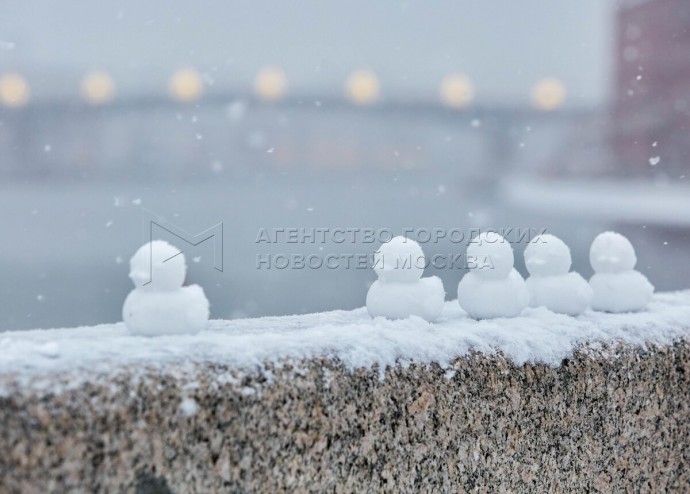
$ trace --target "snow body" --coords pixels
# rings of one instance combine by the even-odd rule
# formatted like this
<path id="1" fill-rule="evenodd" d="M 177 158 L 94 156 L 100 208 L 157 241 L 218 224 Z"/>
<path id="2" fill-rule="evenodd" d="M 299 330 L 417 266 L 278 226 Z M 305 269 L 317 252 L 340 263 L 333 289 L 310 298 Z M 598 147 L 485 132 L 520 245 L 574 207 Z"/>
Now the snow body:
<path id="1" fill-rule="evenodd" d="M 514 268 L 514 256 L 512 247 L 502 236 L 494 232 L 484 232 L 473 239 L 470 243 L 467 250 L 467 260 L 471 270 L 460 281 L 458 287 L 458 301 L 461 307 L 474 319 L 485 319 L 501 317 L 514 317 L 520 314 L 529 304 L 529 293 L 524 280 Z"/>
<path id="2" fill-rule="evenodd" d="M 526 281 L 527 287 L 530 294 L 530 307 L 536 307 L 543 306 L 554 312 L 575 316 L 583 313 L 590 305 L 592 297 L 592 289 L 584 278 L 576 272 L 569 272 L 572 263 L 570 249 L 561 239 L 549 234 L 543 234 L 532 240 L 524 252 L 525 263 L 530 276 Z"/>
<path id="3" fill-rule="evenodd" d="M 374 255 L 374 268 L 379 279 L 374 282 L 367 293 L 366 302 L 367 311 L 371 317 L 384 317 L 390 319 L 404 319 L 414 315 L 430 322 L 436 320 L 441 314 L 445 299 L 445 292 L 441 280 L 437 277 L 422 278 L 425 262 L 424 254 L 418 243 L 404 237 L 396 237 L 384 244 Z"/>
<path id="4" fill-rule="evenodd" d="M 412 316 L 417 316 L 429 322 L 436 320 L 440 315 L 444 306 L 445 293 L 442 282 L 439 277 L 433 276 L 420 279 L 414 282 L 388 282 L 380 279 L 374 282 L 367 293 L 366 302 L 368 313 L 373 317 L 381 316 L 391 319 L 402 319 Z"/>
<path id="5" fill-rule="evenodd" d="M 201 287 L 197 285 L 182 287 L 186 274 L 186 265 L 184 255 L 177 249 L 166 242 L 158 240 L 142 246 L 130 260 L 130 276 L 136 287 L 127 297 L 123 306 L 123 320 L 130 333 L 138 335 L 151 336 L 177 334 L 196 334 L 206 327 L 209 316 L 209 303 Z"/>
<path id="6" fill-rule="evenodd" d="M 615 313 L 640 311 L 645 309 L 652 298 L 654 287 L 643 274 L 634 269 L 637 259 L 632 245 L 626 237 L 614 232 L 604 232 L 596 237 L 590 249 L 590 262 L 595 273 L 591 278 L 589 283 L 593 291 L 592 308 L 596 310 Z"/>

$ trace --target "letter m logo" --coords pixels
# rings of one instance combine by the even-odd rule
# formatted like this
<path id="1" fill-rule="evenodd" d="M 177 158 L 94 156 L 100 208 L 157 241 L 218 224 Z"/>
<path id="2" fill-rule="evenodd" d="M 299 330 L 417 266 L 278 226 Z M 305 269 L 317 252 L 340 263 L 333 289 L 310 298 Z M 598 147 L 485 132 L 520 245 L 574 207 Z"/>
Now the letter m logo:
<path id="1" fill-rule="evenodd" d="M 213 239 L 214 252 L 213 259 L 213 268 L 223 273 L 223 223 L 222 221 L 196 234 L 191 233 L 147 209 L 142 207 L 142 223 L 143 233 L 150 243 L 154 240 L 154 233 L 158 230 L 163 230 L 178 238 L 191 246 L 197 246 L 209 240 Z"/>

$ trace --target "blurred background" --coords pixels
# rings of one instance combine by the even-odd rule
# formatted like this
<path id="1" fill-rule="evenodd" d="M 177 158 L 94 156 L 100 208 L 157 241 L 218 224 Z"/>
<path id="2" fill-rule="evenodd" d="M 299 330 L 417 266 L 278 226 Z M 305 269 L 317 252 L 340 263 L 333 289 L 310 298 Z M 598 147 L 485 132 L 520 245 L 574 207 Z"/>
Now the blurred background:
<path id="1" fill-rule="evenodd" d="M 225 233 L 224 272 L 213 270 L 211 242 L 185 249 L 189 266 L 188 283 L 202 283 L 210 299 L 214 318 L 291 314 L 362 306 L 374 273 L 367 270 L 256 269 L 256 256 L 276 253 L 367 254 L 379 245 L 350 243 L 256 244 L 260 228 L 387 228 L 398 234 L 404 228 L 545 228 L 571 245 L 574 269 L 589 277 L 588 247 L 595 235 L 606 228 L 629 235 L 637 250 L 638 268 L 661 290 L 688 288 L 690 217 L 690 4 L 685 0 L 582 0 L 577 2 L 441 0 L 437 2 L 207 1 L 4 1 L 0 23 L 0 330 L 94 324 L 121 320 L 122 301 L 133 286 L 127 277 L 129 257 L 145 240 L 143 207 L 196 234 L 222 220 Z M 462 271 L 429 269 L 426 275 L 440 275 L 452 300 Z M 466 245 L 443 242 L 423 245 L 428 256 L 464 251 Z M 515 244 L 517 267 L 525 275 L 521 245 Z"/>

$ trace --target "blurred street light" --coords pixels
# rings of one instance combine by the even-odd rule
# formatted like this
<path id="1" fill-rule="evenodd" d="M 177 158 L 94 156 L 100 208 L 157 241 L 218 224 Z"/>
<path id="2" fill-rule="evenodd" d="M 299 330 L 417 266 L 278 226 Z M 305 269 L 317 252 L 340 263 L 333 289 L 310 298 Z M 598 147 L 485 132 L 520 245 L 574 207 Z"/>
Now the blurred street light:
<path id="1" fill-rule="evenodd" d="M 352 102 L 358 105 L 369 105 L 375 103 L 379 96 L 379 82 L 376 74 L 368 70 L 356 70 L 347 78 L 345 89 L 346 97 Z"/>
<path id="2" fill-rule="evenodd" d="M 285 74 L 279 67 L 265 67 L 260 70 L 255 79 L 254 84 L 254 92 L 259 99 L 266 101 L 278 101 L 285 95 L 287 88 L 287 79 Z"/>
<path id="3" fill-rule="evenodd" d="M 24 78 L 17 74 L 10 73 L 0 77 L 0 104 L 10 107 L 20 107 L 25 105 L 28 101 L 30 97 L 30 92 L 28 84 Z"/>
<path id="4" fill-rule="evenodd" d="M 535 107 L 542 110 L 553 110 L 563 105 L 566 95 L 566 88 L 562 81 L 556 78 L 551 77 L 543 79 L 537 83 L 532 92 L 532 100 Z"/>
<path id="5" fill-rule="evenodd" d="M 99 105 L 107 103 L 113 99 L 115 91 L 114 81 L 108 73 L 103 71 L 94 71 L 87 74 L 81 82 L 80 93 L 83 99 L 93 105 Z"/>
<path id="6" fill-rule="evenodd" d="M 472 83 L 468 77 L 462 74 L 452 74 L 447 76 L 442 80 L 440 88 L 440 97 L 443 104 L 449 107 L 456 108 L 461 108 L 468 105 L 473 99 L 474 95 L 474 91 Z"/>
<path id="7" fill-rule="evenodd" d="M 171 77 L 169 85 L 169 91 L 172 97 L 183 102 L 190 102 L 198 100 L 201 96 L 203 92 L 203 82 L 197 70 L 193 68 L 183 68 L 176 71 Z"/>

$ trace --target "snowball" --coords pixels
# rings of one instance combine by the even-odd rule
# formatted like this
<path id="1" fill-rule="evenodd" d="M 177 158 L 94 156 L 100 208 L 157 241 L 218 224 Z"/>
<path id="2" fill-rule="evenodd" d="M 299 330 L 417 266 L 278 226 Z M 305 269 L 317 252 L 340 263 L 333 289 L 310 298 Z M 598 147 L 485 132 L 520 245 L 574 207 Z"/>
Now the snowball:
<path id="1" fill-rule="evenodd" d="M 602 233 L 595 238 L 590 249 L 590 263 L 595 272 L 600 273 L 618 273 L 633 269 L 637 261 L 633 246 L 627 238 L 617 233 L 611 231 Z"/>
<path id="2" fill-rule="evenodd" d="M 571 257 L 570 250 L 564 242 L 555 236 L 548 234 L 538 236 L 531 241 L 525 250 L 524 255 L 526 266 L 529 273 L 533 276 L 542 276 L 565 275 L 569 271 L 571 264 Z"/>
<path id="3" fill-rule="evenodd" d="M 603 272 L 594 274 L 590 280 L 590 285 L 593 291 L 592 306 L 594 310 L 616 313 L 641 311 L 646 308 L 652 297 L 655 288 L 639 271 L 631 270 L 617 273 Z"/>
<path id="4" fill-rule="evenodd" d="M 366 303 L 367 311 L 371 317 L 384 317 L 390 319 L 403 319 L 412 316 L 416 316 L 430 322 L 438 318 L 442 311 L 445 299 L 445 292 L 441 280 L 436 276 L 419 279 L 411 282 L 394 282 L 379 280 L 373 283 L 367 294 Z"/>
<path id="5" fill-rule="evenodd" d="M 528 306 L 530 298 L 525 282 L 516 270 L 512 269 L 505 279 L 485 279 L 476 270 L 468 273 L 462 278 L 458 286 L 458 301 L 461 307 L 474 319 L 484 319 L 500 317 L 514 317 L 518 315 Z"/>
<path id="6" fill-rule="evenodd" d="M 162 240 L 156 240 L 141 247 L 130 260 L 130 271 L 129 276 L 137 288 L 145 288 L 149 290 L 166 291 L 178 289 L 183 285 L 186 275 L 186 266 L 184 254 L 177 248 Z"/>
<path id="7" fill-rule="evenodd" d="M 470 243 L 467 249 L 467 260 L 473 272 L 480 278 L 492 280 L 507 278 L 510 274 L 514 264 L 514 256 L 512 247 L 502 236 L 494 232 L 484 232 L 473 239 Z"/>
<path id="8" fill-rule="evenodd" d="M 575 316 L 583 313 L 590 305 L 592 297 L 592 290 L 588 282 L 577 273 L 572 272 L 561 275 L 551 276 L 532 276 L 525 281 L 530 294 L 530 307 L 545 307 L 553 312 Z"/>
<path id="9" fill-rule="evenodd" d="M 191 417 L 197 414 L 199 407 L 198 403 L 192 398 L 186 398 L 181 401 L 179 408 L 181 415 L 185 417 Z"/>
<path id="10" fill-rule="evenodd" d="M 391 281 L 415 281 L 421 279 L 425 266 L 425 257 L 422 248 L 416 241 L 408 239 L 402 236 L 397 236 L 381 246 L 374 256 L 374 268 L 380 280 Z"/>

